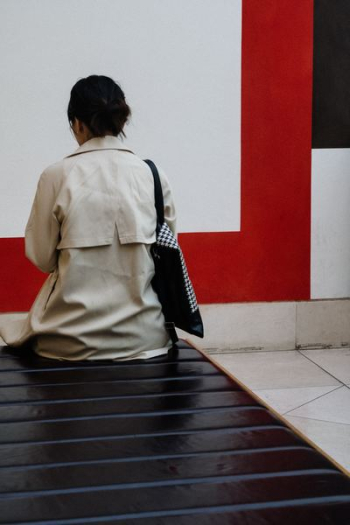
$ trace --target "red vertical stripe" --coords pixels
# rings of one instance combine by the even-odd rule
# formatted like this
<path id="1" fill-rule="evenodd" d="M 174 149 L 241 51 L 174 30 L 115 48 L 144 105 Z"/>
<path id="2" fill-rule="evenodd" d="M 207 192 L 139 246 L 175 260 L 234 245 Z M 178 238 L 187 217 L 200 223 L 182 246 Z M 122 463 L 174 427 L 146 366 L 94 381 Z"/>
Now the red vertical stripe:
<path id="1" fill-rule="evenodd" d="M 242 71 L 242 114 L 241 145 L 242 151 L 241 178 L 242 187 L 241 204 L 241 232 L 234 233 L 190 234 L 182 235 L 180 239 L 200 303 L 246 301 L 266 301 L 310 299 L 311 169 L 313 12 L 313 1 L 293 2 L 287 0 L 243 0 Z"/>

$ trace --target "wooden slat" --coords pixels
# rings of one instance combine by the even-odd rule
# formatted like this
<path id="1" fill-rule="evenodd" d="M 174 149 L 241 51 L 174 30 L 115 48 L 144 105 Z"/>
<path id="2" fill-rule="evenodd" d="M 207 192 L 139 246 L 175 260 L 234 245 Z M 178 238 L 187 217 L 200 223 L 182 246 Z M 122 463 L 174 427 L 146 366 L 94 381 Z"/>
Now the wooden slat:
<path id="1" fill-rule="evenodd" d="M 32 386 L 29 381 L 24 385 L 16 387 L 0 387 L 0 403 L 14 402 L 75 400 L 101 398 L 121 396 L 145 396 L 143 395 L 165 396 L 180 393 L 193 393 L 211 391 L 221 391 L 230 389 L 234 390 L 234 385 L 228 378 L 223 375 L 214 375 L 210 376 L 204 376 L 181 378 L 159 378 L 155 380 L 150 379 L 146 381 L 134 380 L 123 380 L 99 383 L 95 382 L 91 383 L 63 384 L 49 384 Z M 239 387 L 235 390 L 241 390 Z"/>
<path id="2" fill-rule="evenodd" d="M 113 381 L 144 380 L 161 379 L 165 377 L 168 379 L 188 378 L 193 376 L 218 375 L 218 371 L 210 362 L 183 362 L 171 364 L 165 363 L 160 363 L 152 365 L 144 366 L 140 364 L 137 366 L 130 366 L 108 367 L 107 365 L 103 367 L 75 369 L 61 369 L 57 370 L 51 367 L 45 370 L 33 369 L 18 371 L 2 371 L 0 374 L 1 387 L 10 386 L 20 386 L 25 384 L 36 385 L 43 385 L 52 384 L 56 385 L 65 384 L 69 384 L 90 383 L 95 382 L 99 383 Z"/>
<path id="3" fill-rule="evenodd" d="M 27 465 L 73 463 L 114 459 L 135 459 L 144 457 L 151 458 L 161 456 L 173 457 L 187 455 L 234 451 L 238 453 L 248 450 L 261 450 L 294 448 L 303 446 L 303 442 L 292 433 L 283 427 L 257 427 L 248 429 L 238 428 L 221 430 L 203 430 L 199 432 L 185 432 L 178 434 L 147 436 L 135 436 L 131 439 L 127 437 L 99 438 L 89 441 L 58 442 L 48 443 L 13 443 L 5 445 L 0 445 L 0 466 Z"/>
<path id="4" fill-rule="evenodd" d="M 74 418 L 101 415 L 139 414 L 146 413 L 167 412 L 172 411 L 176 413 L 189 410 L 197 411 L 218 408 L 240 406 L 255 406 L 259 404 L 244 392 L 227 391 L 229 392 L 199 392 L 198 394 L 186 393 L 179 395 L 160 396 L 156 397 L 152 396 L 132 397 L 120 397 L 103 399 L 83 400 L 76 400 L 65 402 L 45 403 L 45 401 L 35 404 L 28 403 L 18 404 L 0 404 L 0 422 L 46 420 L 61 418 Z"/>
<path id="5" fill-rule="evenodd" d="M 292 470 L 329 469 L 329 464 L 323 457 L 308 449 L 292 448 L 285 450 L 275 449 L 242 453 L 238 455 L 233 452 L 171 458 L 128 460 L 109 460 L 92 463 L 88 462 L 72 465 L 41 466 L 36 468 L 21 467 L 5 468 L 1 470 L 0 485 L 0 493 L 34 491 L 48 491 L 55 490 L 58 486 L 62 489 L 101 487 L 105 485 L 133 484 L 137 478 L 138 483 L 143 483 L 217 477 L 260 473 L 283 472 Z"/>
<path id="6" fill-rule="evenodd" d="M 136 482 L 131 486 L 105 486 L 97 488 L 72 489 L 68 491 L 60 489 L 52 492 L 41 492 L 13 493 L 4 495 L 0 502 L 1 518 L 4 522 L 13 520 L 24 521 L 30 517 L 31 521 L 70 519 L 74 518 L 109 517 L 120 514 L 153 512 L 158 511 L 181 510 L 191 508 L 230 505 L 248 505 L 254 503 L 269 503 L 299 499 L 318 498 L 326 500 L 335 496 L 347 496 L 350 503 L 349 486 L 339 473 L 319 471 L 321 472 L 274 473 L 270 475 L 257 474 L 237 477 L 225 476 L 214 481 L 209 479 L 180 481 L 167 485 L 163 482 L 147 485 Z"/>
<path id="7" fill-rule="evenodd" d="M 6 422 L 6 433 L 0 434 L 0 443 L 17 443 L 33 441 L 44 442 L 50 440 L 77 440 L 111 436 L 120 436 L 127 435 L 131 437 L 136 435 L 159 434 L 168 434 L 174 432 L 184 432 L 207 429 L 250 427 L 254 427 L 270 425 L 279 425 L 278 421 L 265 410 L 259 407 L 228 407 L 228 408 L 209 410 L 205 413 L 190 411 L 185 414 L 172 413 L 168 414 L 155 414 L 147 416 L 134 415 L 130 417 L 120 416 L 99 416 L 77 419 L 63 419 L 47 421 L 21 422 Z"/>
<path id="8" fill-rule="evenodd" d="M 350 512 L 350 501 L 342 501 L 341 496 L 321 501 L 317 498 L 310 500 L 303 499 L 299 500 L 276 502 L 272 505 L 260 504 L 252 504 L 248 509 L 246 505 L 241 506 L 237 505 L 220 506 L 201 509 L 193 509 L 170 513 L 161 511 L 152 513 L 152 517 L 148 518 L 138 515 L 126 515 L 116 519 L 111 522 L 140 525 L 242 525 L 294 525 L 298 524 L 315 525 L 348 525 Z M 89 521 L 89 525 L 105 525 L 106 521 L 95 520 Z M 54 522 L 59 525 L 63 522 Z M 70 523 L 65 520 L 65 524 Z"/>

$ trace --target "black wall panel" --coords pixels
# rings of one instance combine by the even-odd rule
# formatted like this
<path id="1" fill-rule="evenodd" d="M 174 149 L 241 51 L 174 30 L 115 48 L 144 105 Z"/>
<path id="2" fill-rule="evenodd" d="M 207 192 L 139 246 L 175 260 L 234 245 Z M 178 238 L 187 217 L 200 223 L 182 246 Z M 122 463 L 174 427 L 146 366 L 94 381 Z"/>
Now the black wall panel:
<path id="1" fill-rule="evenodd" d="M 312 148 L 350 148 L 350 0 L 314 0 L 314 38 L 313 79 L 313 115 Z"/>

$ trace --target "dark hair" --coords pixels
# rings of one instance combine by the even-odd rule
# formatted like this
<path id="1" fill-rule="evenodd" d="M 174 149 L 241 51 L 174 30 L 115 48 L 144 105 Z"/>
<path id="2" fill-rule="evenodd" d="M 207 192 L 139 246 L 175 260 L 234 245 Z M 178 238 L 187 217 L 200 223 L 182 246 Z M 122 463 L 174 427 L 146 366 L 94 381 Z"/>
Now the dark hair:
<path id="1" fill-rule="evenodd" d="M 90 130 L 94 136 L 104 136 L 109 132 L 116 136 L 120 134 L 125 135 L 123 128 L 131 114 L 130 108 L 126 102 L 124 94 L 120 86 L 109 77 L 96 75 L 91 75 L 78 81 L 71 90 L 70 99 L 67 112 L 70 125 L 72 125 L 75 118 L 81 120 Z"/>

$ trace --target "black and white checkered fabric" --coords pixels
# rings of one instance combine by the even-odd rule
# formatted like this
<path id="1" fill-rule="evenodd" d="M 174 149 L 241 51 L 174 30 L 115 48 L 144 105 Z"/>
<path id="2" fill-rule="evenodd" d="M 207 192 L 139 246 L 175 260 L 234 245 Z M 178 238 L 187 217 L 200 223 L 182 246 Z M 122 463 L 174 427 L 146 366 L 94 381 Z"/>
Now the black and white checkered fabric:
<path id="1" fill-rule="evenodd" d="M 187 296 L 191 312 L 198 310 L 198 306 L 194 290 L 189 277 L 185 261 L 183 256 L 182 251 L 174 235 L 168 225 L 164 222 L 161 228 L 157 237 L 156 244 L 159 246 L 170 248 L 177 250 L 179 253 L 181 263 L 184 282 Z"/>

